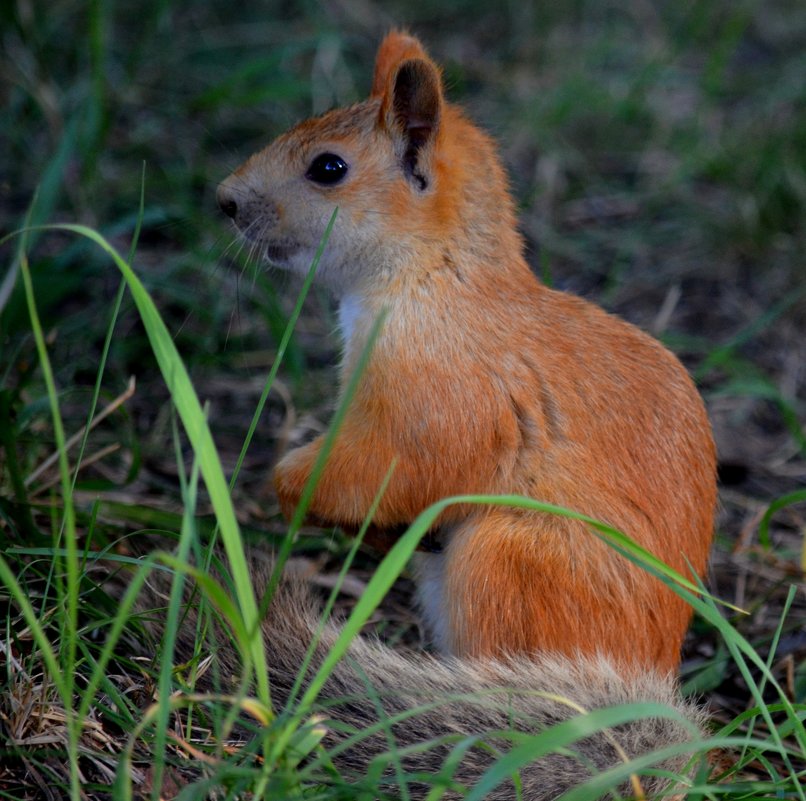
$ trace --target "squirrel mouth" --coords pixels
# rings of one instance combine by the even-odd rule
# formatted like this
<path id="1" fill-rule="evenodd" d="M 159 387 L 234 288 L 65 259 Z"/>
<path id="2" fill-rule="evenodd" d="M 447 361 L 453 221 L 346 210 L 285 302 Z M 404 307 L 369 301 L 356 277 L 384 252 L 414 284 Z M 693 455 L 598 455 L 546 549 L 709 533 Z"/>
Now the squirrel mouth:
<path id="1" fill-rule="evenodd" d="M 266 244 L 264 251 L 265 258 L 270 262 L 277 264 L 282 264 L 287 263 L 292 256 L 299 250 L 299 245 L 292 243 L 271 242 Z"/>

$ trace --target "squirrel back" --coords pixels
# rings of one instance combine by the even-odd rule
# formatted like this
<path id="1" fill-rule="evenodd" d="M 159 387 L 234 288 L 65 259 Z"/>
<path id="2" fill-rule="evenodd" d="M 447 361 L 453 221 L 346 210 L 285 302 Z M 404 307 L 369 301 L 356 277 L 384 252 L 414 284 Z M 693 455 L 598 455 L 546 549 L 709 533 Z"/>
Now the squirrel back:
<path id="1" fill-rule="evenodd" d="M 372 521 L 375 542 L 389 541 L 427 506 L 447 496 L 472 493 L 521 495 L 573 509 L 617 528 L 683 575 L 703 574 L 712 536 L 716 489 L 714 444 L 702 401 L 681 363 L 656 340 L 584 300 L 545 287 L 527 266 L 504 171 L 492 141 L 445 99 L 439 70 L 415 38 L 395 31 L 380 44 L 370 99 L 298 124 L 243 164 L 219 188 L 218 201 L 237 227 L 271 263 L 305 274 L 336 206 L 339 212 L 317 274 L 338 298 L 344 346 L 342 387 L 350 376 L 376 318 L 384 311 L 384 323 L 307 509 L 311 521 L 355 531 L 364 519 L 392 462 L 396 468 Z M 444 512 L 431 536 L 438 552 L 420 554 L 418 572 L 423 611 L 441 651 L 458 656 L 507 659 L 519 654 L 604 655 L 630 671 L 675 671 L 691 610 L 670 588 L 608 547 L 581 522 L 533 511 L 456 504 Z M 293 514 L 324 442 L 322 437 L 285 455 L 275 470 L 275 484 L 284 514 Z"/>

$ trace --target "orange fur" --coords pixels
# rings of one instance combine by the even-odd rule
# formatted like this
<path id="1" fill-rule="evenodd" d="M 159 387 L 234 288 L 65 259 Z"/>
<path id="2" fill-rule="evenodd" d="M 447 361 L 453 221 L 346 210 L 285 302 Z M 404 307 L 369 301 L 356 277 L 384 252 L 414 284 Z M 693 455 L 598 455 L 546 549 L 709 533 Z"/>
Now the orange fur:
<path id="1" fill-rule="evenodd" d="M 395 31 L 386 37 L 379 48 L 376 58 L 373 80 L 370 96 L 380 98 L 388 96 L 390 88 L 390 81 L 394 76 L 400 63 L 406 60 L 415 59 L 425 60 L 431 62 L 421 44 L 416 38 L 402 31 Z"/>
<path id="2" fill-rule="evenodd" d="M 336 204 L 339 215 L 320 268 L 320 277 L 342 301 L 346 335 L 342 387 L 351 373 L 377 315 L 385 311 L 385 322 L 313 496 L 309 514 L 317 521 L 353 529 L 361 523 L 393 459 L 397 466 L 373 521 L 381 532 L 410 523 L 426 506 L 452 493 L 516 493 L 578 510 L 618 528 L 681 573 L 702 575 L 711 541 L 715 500 L 715 453 L 702 402 L 680 362 L 654 339 L 581 299 L 548 289 L 538 281 L 524 260 L 507 181 L 491 140 L 442 98 L 440 73 L 414 37 L 392 32 L 380 47 L 370 100 L 300 124 L 250 160 L 221 185 L 218 199 L 239 228 L 282 267 L 304 271 Z M 533 512 L 456 506 L 439 520 L 444 552 L 423 572 L 438 576 L 434 598 L 424 597 L 425 611 L 444 649 L 461 656 L 503 656 L 532 651 L 608 655 L 628 668 L 674 670 L 690 613 L 686 604 L 660 582 L 607 547 L 580 523 Z M 282 512 L 292 514 L 323 442 L 321 438 L 286 455 L 274 472 Z M 337 153 L 349 167 L 342 180 L 326 185 L 311 180 L 305 170 L 321 153 Z"/>

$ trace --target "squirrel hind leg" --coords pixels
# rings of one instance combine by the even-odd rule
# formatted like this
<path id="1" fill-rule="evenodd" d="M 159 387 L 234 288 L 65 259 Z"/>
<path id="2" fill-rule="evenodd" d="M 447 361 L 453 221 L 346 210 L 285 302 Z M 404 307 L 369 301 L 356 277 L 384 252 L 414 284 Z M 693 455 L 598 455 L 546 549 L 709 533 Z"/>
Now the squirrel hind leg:
<path id="1" fill-rule="evenodd" d="M 442 611 L 427 614 L 430 621 L 439 615 L 444 650 L 460 658 L 508 659 L 518 654 L 560 654 L 571 658 L 605 656 L 623 667 L 638 670 L 651 666 L 662 671 L 676 669 L 678 656 L 670 650 L 668 659 L 659 659 L 655 628 L 647 626 L 643 609 L 651 605 L 656 578 L 623 561 L 622 557 L 594 536 L 581 522 L 544 514 L 496 508 L 474 517 L 456 530 L 446 548 L 440 574 L 429 575 L 432 585 L 425 594 L 433 604 L 443 598 Z"/>

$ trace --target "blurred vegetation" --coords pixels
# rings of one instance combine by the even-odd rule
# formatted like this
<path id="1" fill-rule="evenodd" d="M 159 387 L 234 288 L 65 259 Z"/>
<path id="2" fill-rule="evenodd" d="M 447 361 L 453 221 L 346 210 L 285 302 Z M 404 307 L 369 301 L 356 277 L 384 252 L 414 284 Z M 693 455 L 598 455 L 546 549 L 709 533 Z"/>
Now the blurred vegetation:
<path id="1" fill-rule="evenodd" d="M 0 238 L 28 223 L 79 222 L 97 229 L 125 254 L 137 228 L 141 192 L 145 203 L 133 266 L 153 297 L 204 400 L 226 469 L 232 468 L 293 303 L 296 282 L 248 263 L 213 202 L 216 185 L 239 161 L 300 118 L 362 98 L 368 91 L 375 48 L 386 29 L 404 25 L 420 36 L 444 68 L 448 94 L 499 140 L 522 213 L 522 227 L 535 271 L 557 286 L 589 296 L 665 339 L 692 369 L 706 396 L 717 435 L 724 487 L 713 585 L 728 599 L 759 612 L 742 630 L 756 642 L 769 641 L 788 581 L 802 579 L 806 459 L 806 7 L 801 0 L 748 0 L 504 2 L 493 5 L 474 0 L 433 3 L 289 0 L 242 3 L 149 0 L 128 4 L 88 0 L 13 0 L 0 7 Z M 133 303 L 126 294 L 112 335 L 101 388 L 100 407 L 121 394 L 134 374 L 137 391 L 92 433 L 88 452 L 99 457 L 78 475 L 79 530 L 98 516 L 110 541 L 136 528 L 179 529 L 177 460 L 167 447 L 173 425 L 170 404 Z M 50 541 L 53 468 L 36 473 L 54 449 L 54 431 L 18 267 L 19 237 L 0 246 L 0 545 Z M 27 241 L 34 295 L 47 340 L 68 435 L 84 425 L 111 320 L 119 274 L 96 247 L 64 233 L 32 231 Z M 309 299 L 284 364 L 279 393 L 273 393 L 235 495 L 241 521 L 252 534 L 283 533 L 266 481 L 280 443 L 328 420 L 338 346 L 330 301 L 316 292 Z M 694 685 L 722 694 L 718 705 L 741 706 L 741 684 L 700 623 L 690 649 Z M 782 643 L 791 665 L 795 698 L 806 696 L 806 643 L 789 622 Z M 762 542 L 755 533 L 770 503 L 774 510 Z M 331 552 L 341 544 L 325 535 L 311 543 Z"/>

